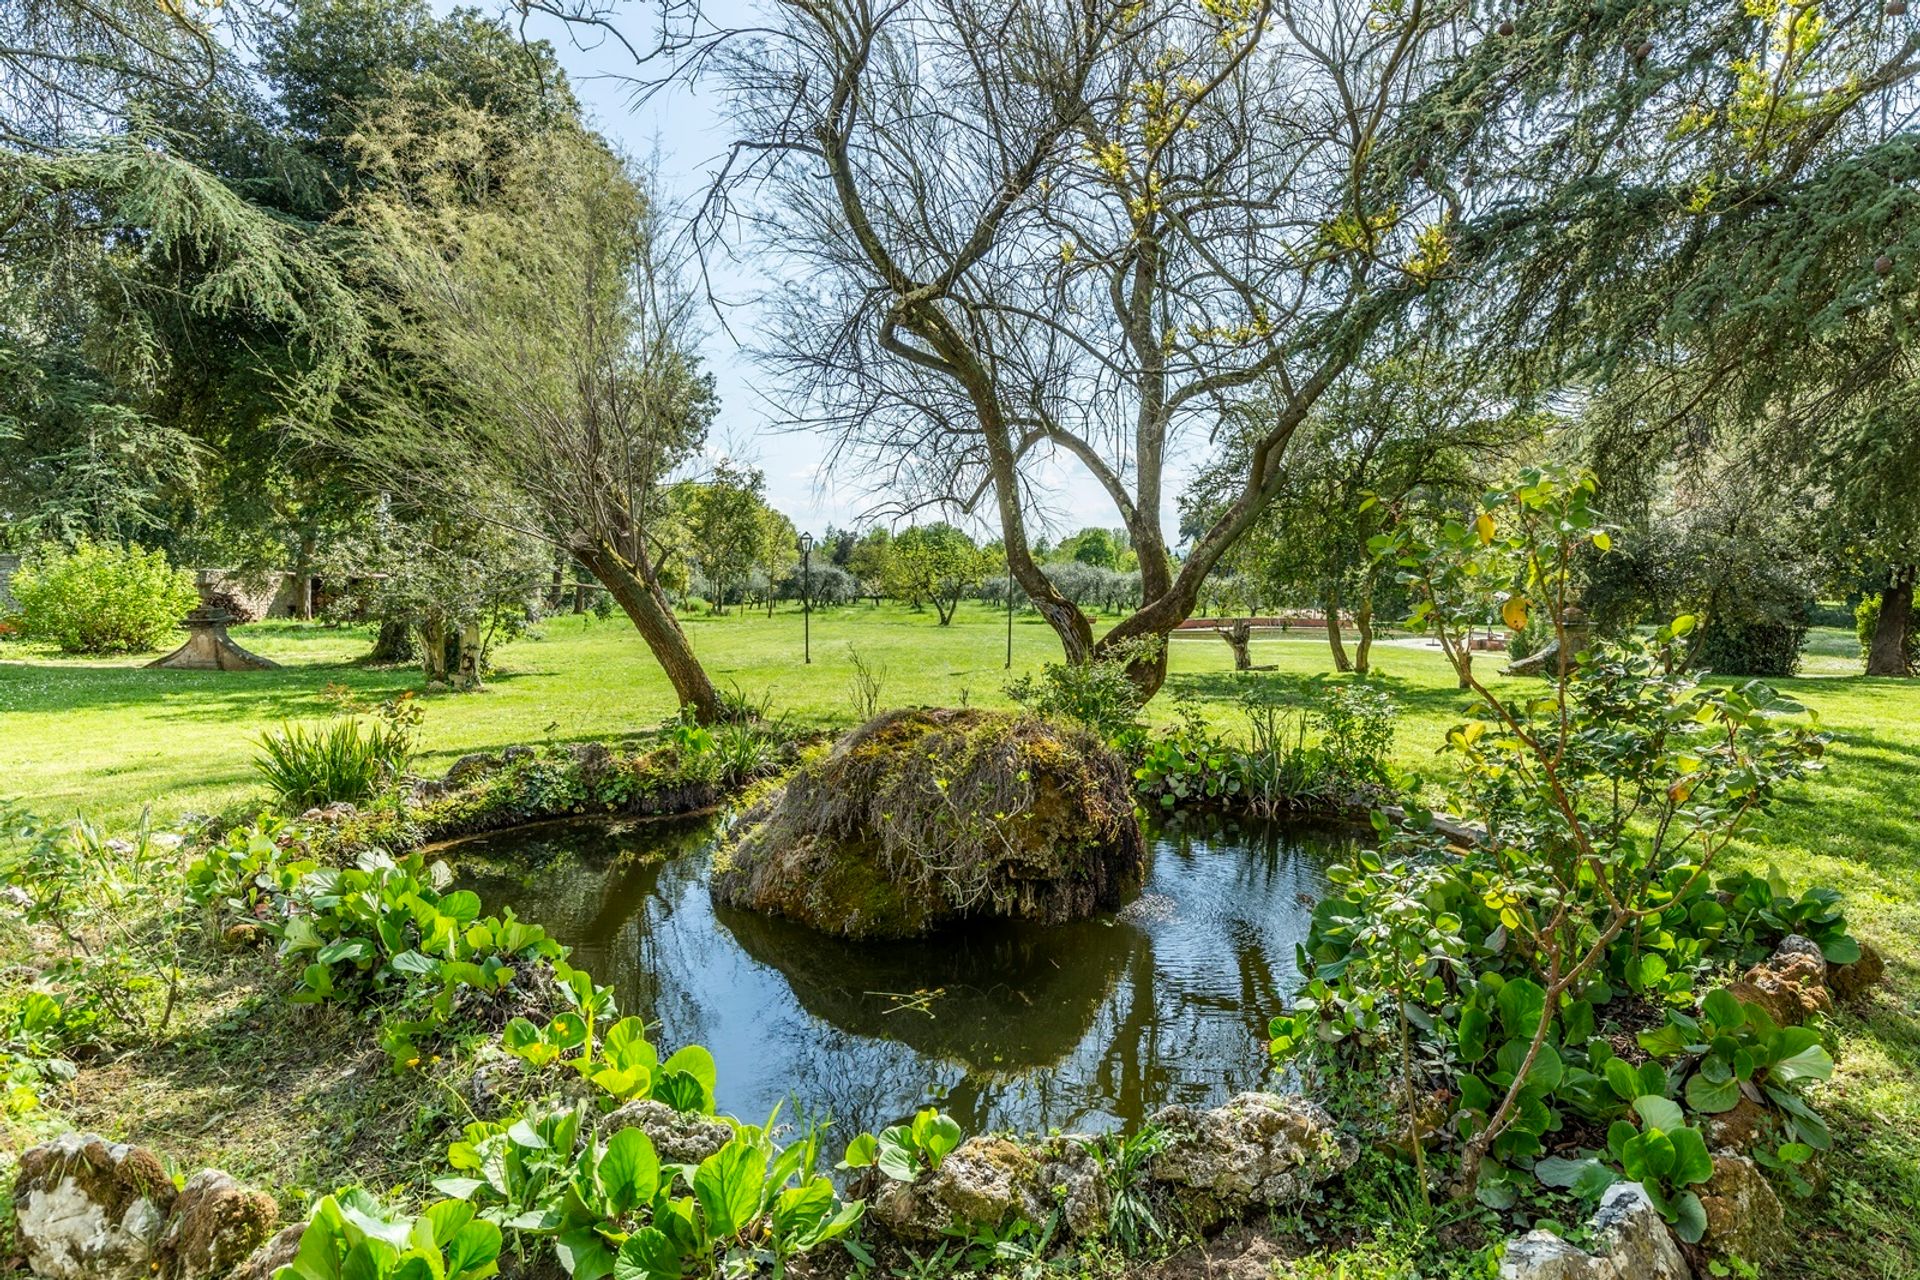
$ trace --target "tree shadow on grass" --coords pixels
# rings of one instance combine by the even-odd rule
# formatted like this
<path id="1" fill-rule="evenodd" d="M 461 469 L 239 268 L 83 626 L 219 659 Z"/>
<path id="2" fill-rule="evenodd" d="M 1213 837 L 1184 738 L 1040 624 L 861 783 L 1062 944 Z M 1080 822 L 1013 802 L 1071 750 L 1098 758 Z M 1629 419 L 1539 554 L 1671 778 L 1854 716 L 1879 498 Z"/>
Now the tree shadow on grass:
<path id="1" fill-rule="evenodd" d="M 281 720 L 325 717 L 338 709 L 323 693 L 328 686 L 341 685 L 366 702 L 422 691 L 417 673 L 404 668 L 366 668 L 353 663 L 317 663 L 260 672 L 178 671 L 112 667 L 68 667 L 0 662 L 0 708 L 10 712 L 70 714 L 89 712 L 114 713 L 134 711 L 158 721 L 274 723 Z M 502 671 L 488 677 L 488 685 L 505 685 L 545 672 Z"/>

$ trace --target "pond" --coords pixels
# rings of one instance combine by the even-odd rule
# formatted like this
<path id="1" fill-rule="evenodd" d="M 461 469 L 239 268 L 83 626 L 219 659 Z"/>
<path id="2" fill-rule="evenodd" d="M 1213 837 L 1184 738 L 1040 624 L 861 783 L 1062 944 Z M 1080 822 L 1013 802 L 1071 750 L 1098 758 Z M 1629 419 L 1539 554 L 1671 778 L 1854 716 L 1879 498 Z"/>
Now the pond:
<path id="1" fill-rule="evenodd" d="M 1172 1101 L 1210 1104 L 1273 1079 L 1265 1051 L 1266 1024 L 1298 982 L 1295 952 L 1345 834 L 1287 824 L 1180 818 L 1149 829 L 1149 868 L 1142 897 L 1116 915 L 1054 927 L 994 922 L 911 942 L 847 942 L 784 921 L 713 905 L 706 887 L 714 821 L 550 825 L 473 838 L 445 851 L 464 885 L 479 892 L 490 911 L 509 906 L 574 948 L 573 960 L 616 987 L 622 1012 L 643 1016 L 664 1051 L 689 1042 L 707 1045 L 720 1065 L 720 1110 L 756 1120 L 784 1101 L 789 1115 L 833 1119 L 842 1134 L 883 1126 L 935 1101 L 973 1133 L 993 1129 L 1091 1131 L 1131 1124 Z"/>

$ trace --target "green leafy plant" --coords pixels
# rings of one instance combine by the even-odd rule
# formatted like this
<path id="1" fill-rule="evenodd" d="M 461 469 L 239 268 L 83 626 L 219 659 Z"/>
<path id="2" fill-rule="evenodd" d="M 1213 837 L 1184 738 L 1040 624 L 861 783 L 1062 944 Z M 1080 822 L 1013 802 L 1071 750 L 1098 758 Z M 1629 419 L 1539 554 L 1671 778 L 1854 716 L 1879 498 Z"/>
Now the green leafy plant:
<path id="1" fill-rule="evenodd" d="M 1463 1147 L 1458 1179 L 1464 1189 L 1478 1185 L 1481 1164 L 1514 1125 L 1533 1130 L 1558 1053 L 1549 1043 L 1563 1008 L 1591 988 L 1614 942 L 1662 911 L 1674 895 L 1710 875 L 1713 862 L 1785 784 L 1815 769 L 1826 739 L 1801 721 L 1805 711 L 1757 683 L 1734 689 L 1704 686 L 1684 674 L 1674 643 L 1693 626 L 1684 616 L 1657 633 L 1651 642 L 1580 649 L 1569 625 L 1577 553 L 1608 551 L 1612 537 L 1592 508 L 1593 478 L 1580 472 L 1542 470 L 1485 497 L 1474 517 L 1400 527 L 1369 542 L 1415 600 L 1410 621 L 1433 632 L 1474 698 L 1474 717 L 1446 735 L 1466 782 L 1454 797 L 1454 811 L 1476 817 L 1483 832 L 1466 854 L 1485 881 L 1484 902 L 1501 923 L 1500 955 L 1513 955 L 1540 996 L 1510 1010 L 1533 1024 L 1502 1043 L 1482 1115 Z M 1467 630 L 1495 611 L 1515 629 L 1544 614 L 1573 664 L 1537 695 L 1508 700 L 1481 683 L 1466 660 Z M 1534 1142 L 1505 1143 L 1516 1156 Z"/>
<path id="2" fill-rule="evenodd" d="M 1859 943 L 1849 933 L 1837 891 L 1827 888 L 1811 888 L 1795 896 L 1775 868 L 1770 867 L 1764 877 L 1742 872 L 1720 878 L 1717 888 L 1731 899 L 1726 908 L 1732 927 L 1749 943 L 1740 959 L 1748 964 L 1763 957 L 1780 939 L 1792 933 L 1807 937 L 1819 946 L 1825 959 L 1832 964 L 1849 964 L 1861 958 Z"/>
<path id="3" fill-rule="evenodd" d="M 934 1108 L 924 1108 L 917 1112 L 910 1123 L 886 1127 L 879 1135 L 860 1134 L 850 1141 L 838 1167 L 845 1169 L 877 1168 L 881 1174 L 896 1181 L 911 1182 L 924 1173 L 938 1168 L 946 1155 L 959 1145 L 964 1132 L 955 1120 Z"/>
<path id="4" fill-rule="evenodd" d="M 1683 1094 L 1688 1109 L 1710 1115 L 1734 1110 L 1743 1095 L 1770 1103 L 1779 1110 L 1794 1141 L 1822 1151 L 1831 1145 L 1830 1132 L 1802 1096 L 1807 1083 L 1830 1078 L 1835 1066 L 1817 1032 L 1805 1026 L 1779 1027 L 1759 1005 L 1742 1002 L 1724 987 L 1707 994 L 1698 1018 L 1671 1011 L 1664 1026 L 1638 1036 L 1642 1047 L 1659 1059 L 1683 1059 L 1679 1069 L 1685 1080 Z"/>
<path id="5" fill-rule="evenodd" d="M 477 1218 L 471 1206 L 455 1201 L 439 1201 L 414 1218 L 390 1216 L 365 1192 L 355 1189 L 324 1197 L 312 1210 L 293 1261 L 277 1270 L 274 1280 L 483 1280 L 497 1274 L 502 1238 L 498 1225 Z"/>
<path id="6" fill-rule="evenodd" d="M 17 605 L 16 625 L 26 636 L 51 640 L 66 652 L 96 654 L 146 651 L 160 647 L 200 599 L 189 571 L 170 567 L 163 552 L 129 544 L 95 542 L 82 538 L 70 550 L 49 542 L 30 552 L 13 574 L 7 587 Z"/>
<path id="7" fill-rule="evenodd" d="M 1146 636 L 1120 643 L 1099 660 L 1083 663 L 1046 663 L 1038 676 L 1025 675 L 1006 686 L 1007 695 L 1036 715 L 1063 719 L 1084 726 L 1111 744 L 1137 732 L 1142 703 L 1140 691 L 1127 672 L 1134 662 L 1149 661 L 1157 656 L 1162 643 L 1157 637 Z"/>
<path id="8" fill-rule="evenodd" d="M 340 802 L 359 803 L 378 795 L 403 775 L 412 755 L 413 739 L 410 727 L 378 719 L 371 723 L 358 717 L 341 717 L 322 727 L 290 722 L 261 735 L 253 769 L 267 784 L 283 808 L 294 811 Z"/>
<path id="9" fill-rule="evenodd" d="M 1641 1110 L 1644 1128 L 1622 1119 L 1609 1128 L 1608 1151 L 1629 1179 L 1641 1184 L 1660 1213 L 1683 1241 L 1697 1244 L 1706 1230 L 1706 1214 L 1698 1194 L 1690 1188 L 1712 1178 L 1714 1162 L 1699 1131 L 1683 1125 L 1677 1105 L 1668 1102 L 1671 1114 L 1651 1105 Z M 1662 1120 L 1671 1122 L 1671 1127 L 1661 1127 Z"/>
<path id="10" fill-rule="evenodd" d="M 1148 1124 L 1131 1133 L 1116 1130 L 1100 1136 L 1092 1149 L 1111 1194 L 1108 1235 L 1128 1257 L 1140 1256 L 1157 1243 L 1168 1239 L 1169 1231 L 1154 1212 L 1147 1190 L 1147 1172 L 1152 1160 L 1166 1145 L 1166 1132 Z"/>

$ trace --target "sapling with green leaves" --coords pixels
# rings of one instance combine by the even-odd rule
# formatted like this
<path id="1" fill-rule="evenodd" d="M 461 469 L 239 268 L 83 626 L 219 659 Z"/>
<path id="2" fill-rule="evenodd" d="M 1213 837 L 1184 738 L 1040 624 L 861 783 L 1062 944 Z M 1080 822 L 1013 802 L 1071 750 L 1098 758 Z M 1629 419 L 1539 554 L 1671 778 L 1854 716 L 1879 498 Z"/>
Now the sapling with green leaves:
<path id="1" fill-rule="evenodd" d="M 1592 504 L 1596 481 L 1583 470 L 1528 471 L 1515 485 L 1487 494 L 1472 512 L 1433 524 L 1405 524 L 1372 540 L 1370 549 L 1393 566 L 1415 602 L 1409 621 L 1435 635 L 1471 694 L 1470 718 L 1446 735 L 1464 780 L 1451 800 L 1457 812 L 1478 819 L 1486 834 L 1468 857 L 1485 868 L 1485 905 L 1499 916 L 1501 950 L 1522 958 L 1543 992 L 1532 1024 L 1511 1037 L 1513 1070 L 1482 1112 L 1469 1109 L 1457 1191 L 1471 1193 L 1495 1141 L 1521 1116 L 1527 1088 L 1562 1010 L 1596 983 L 1606 954 L 1706 876 L 1726 848 L 1766 807 L 1781 786 L 1817 768 L 1825 741 L 1800 707 L 1755 682 L 1735 689 L 1705 685 L 1685 673 L 1674 646 L 1694 625 L 1685 615 L 1662 627 L 1651 640 L 1579 647 L 1578 568 L 1584 555 L 1608 553 L 1612 536 Z M 1542 685 L 1516 696 L 1494 691 L 1463 662 L 1469 630 L 1494 611 L 1516 629 L 1544 616 L 1568 661 Z"/>

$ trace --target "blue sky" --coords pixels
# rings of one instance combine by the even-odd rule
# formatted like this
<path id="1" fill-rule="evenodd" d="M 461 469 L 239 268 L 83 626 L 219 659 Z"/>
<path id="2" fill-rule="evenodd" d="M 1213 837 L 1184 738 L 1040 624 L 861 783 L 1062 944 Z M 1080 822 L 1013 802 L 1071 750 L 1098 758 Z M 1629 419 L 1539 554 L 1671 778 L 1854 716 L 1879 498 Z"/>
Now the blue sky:
<path id="1" fill-rule="evenodd" d="M 782 387 L 740 351 L 736 335 L 750 335 L 756 326 L 751 302 L 768 284 L 750 268 L 725 262 L 709 263 L 712 291 L 728 303 L 724 325 L 711 319 L 702 352 L 715 376 L 723 405 L 709 449 L 751 462 L 765 471 L 770 501 L 805 530 L 858 523 L 875 500 L 854 481 L 823 473 L 827 442 L 818 436 L 776 428 Z M 660 184 L 670 197 L 685 200 L 704 190 L 731 137 L 713 94 L 682 86 L 636 106 L 632 100 L 632 58 L 616 39 L 588 28 L 571 28 L 536 15 L 526 23 L 528 37 L 550 39 L 598 130 L 639 159 L 658 154 Z M 1048 495 L 1051 527 L 1034 531 L 1055 538 L 1087 525 L 1117 526 L 1118 516 L 1093 478 L 1071 463 L 1047 464 L 1038 476 L 1038 489 Z M 651 6 L 631 0 L 619 9 L 633 44 L 642 45 L 650 27 Z M 747 15 L 752 7 L 743 0 L 708 0 L 707 10 L 717 22 Z M 998 537 L 997 528 L 955 516 L 977 534 Z M 450 0 L 432 0 L 439 12 L 456 7 Z M 467 0 L 485 7 L 494 0 Z"/>

